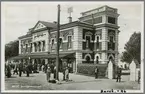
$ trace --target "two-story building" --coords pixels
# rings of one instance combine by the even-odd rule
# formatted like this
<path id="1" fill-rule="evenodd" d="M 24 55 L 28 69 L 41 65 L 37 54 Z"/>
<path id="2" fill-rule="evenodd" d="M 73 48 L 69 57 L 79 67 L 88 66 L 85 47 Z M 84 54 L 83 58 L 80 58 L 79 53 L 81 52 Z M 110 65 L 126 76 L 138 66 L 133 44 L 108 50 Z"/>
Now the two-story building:
<path id="1" fill-rule="evenodd" d="M 65 24 L 60 25 L 60 39 L 59 43 L 60 47 L 60 62 L 59 66 L 62 67 L 64 62 L 68 62 L 66 63 L 71 67 L 73 72 L 77 72 L 77 65 L 78 63 L 99 64 L 107 64 L 110 60 L 115 63 L 117 64 L 118 62 L 118 36 L 119 32 L 118 27 L 119 29 L 118 22 L 118 17 L 119 15 L 116 8 L 112 8 L 108 6 L 104 6 L 84 12 L 80 13 L 82 14 L 78 21 L 73 21 L 73 23 L 70 19 L 69 22 Z M 55 63 L 56 53 L 56 44 L 57 24 L 55 23 L 48 22 L 42 21 L 38 21 L 34 27 L 28 30 L 30 31 L 25 35 L 20 37 L 19 38 L 19 56 L 15 57 L 15 59 L 20 59 L 20 62 L 27 62 L 31 61 L 33 63 L 42 64 L 51 63 Z"/>

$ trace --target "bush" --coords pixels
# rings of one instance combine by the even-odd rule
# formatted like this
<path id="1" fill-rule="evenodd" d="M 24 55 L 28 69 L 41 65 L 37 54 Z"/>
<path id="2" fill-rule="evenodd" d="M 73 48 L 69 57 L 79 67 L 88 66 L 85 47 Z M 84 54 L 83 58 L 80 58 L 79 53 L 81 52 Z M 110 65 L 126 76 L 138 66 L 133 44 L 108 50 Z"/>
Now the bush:
<path id="1" fill-rule="evenodd" d="M 106 75 L 107 64 L 95 64 L 97 65 L 93 64 L 78 64 L 77 67 L 77 72 L 82 74 L 91 75 L 89 76 L 94 76 L 94 72 L 96 65 L 98 68 L 98 76 L 101 77 L 105 77 Z"/>

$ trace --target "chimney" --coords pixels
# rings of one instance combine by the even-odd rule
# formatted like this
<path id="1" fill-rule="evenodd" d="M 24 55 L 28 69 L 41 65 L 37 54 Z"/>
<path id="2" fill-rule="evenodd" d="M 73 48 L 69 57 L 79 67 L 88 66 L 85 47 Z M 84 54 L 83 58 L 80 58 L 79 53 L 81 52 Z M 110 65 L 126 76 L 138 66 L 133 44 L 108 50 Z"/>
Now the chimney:
<path id="1" fill-rule="evenodd" d="M 68 17 L 69 23 L 73 22 L 72 21 L 72 17 Z"/>

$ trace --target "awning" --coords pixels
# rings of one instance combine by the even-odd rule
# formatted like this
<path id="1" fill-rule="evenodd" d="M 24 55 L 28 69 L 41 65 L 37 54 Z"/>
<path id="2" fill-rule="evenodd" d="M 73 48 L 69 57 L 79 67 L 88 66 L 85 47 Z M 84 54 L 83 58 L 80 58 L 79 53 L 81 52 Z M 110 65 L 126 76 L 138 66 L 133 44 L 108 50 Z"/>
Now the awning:
<path id="1" fill-rule="evenodd" d="M 14 57 L 11 58 L 11 60 L 15 60 L 24 59 L 30 59 L 28 58 L 35 59 L 55 59 L 57 55 L 58 54 L 28 54 L 26 55 L 21 55 Z M 60 53 L 59 56 L 60 58 L 65 59 L 74 59 L 75 58 L 74 53 Z"/>

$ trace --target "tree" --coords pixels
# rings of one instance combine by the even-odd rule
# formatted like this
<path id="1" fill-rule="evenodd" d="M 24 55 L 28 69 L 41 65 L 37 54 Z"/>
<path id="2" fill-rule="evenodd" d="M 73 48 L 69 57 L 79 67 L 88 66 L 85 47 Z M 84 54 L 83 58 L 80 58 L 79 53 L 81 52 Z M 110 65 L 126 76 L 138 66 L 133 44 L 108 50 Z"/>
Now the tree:
<path id="1" fill-rule="evenodd" d="M 132 60 L 136 60 L 139 64 L 140 62 L 140 55 L 141 51 L 140 53 L 141 49 L 141 33 L 140 32 L 136 33 L 138 32 L 134 32 L 131 36 L 128 42 L 126 43 L 124 48 L 125 50 L 122 55 L 121 60 L 121 61 L 131 63 Z"/>
<path id="2" fill-rule="evenodd" d="M 18 50 L 19 52 L 18 48 L 19 50 L 19 43 L 16 39 L 16 41 L 13 41 L 5 45 L 5 60 L 9 59 L 10 58 L 18 55 Z"/>

